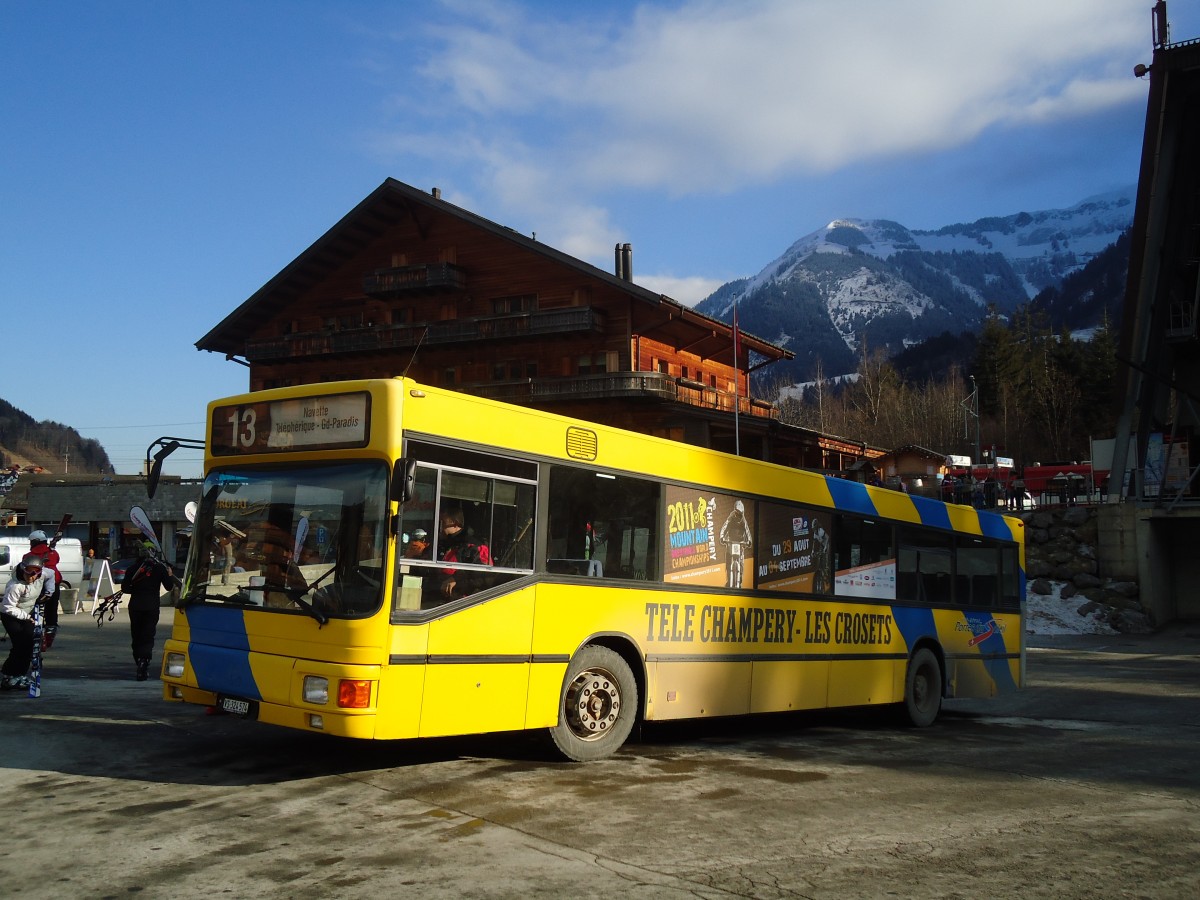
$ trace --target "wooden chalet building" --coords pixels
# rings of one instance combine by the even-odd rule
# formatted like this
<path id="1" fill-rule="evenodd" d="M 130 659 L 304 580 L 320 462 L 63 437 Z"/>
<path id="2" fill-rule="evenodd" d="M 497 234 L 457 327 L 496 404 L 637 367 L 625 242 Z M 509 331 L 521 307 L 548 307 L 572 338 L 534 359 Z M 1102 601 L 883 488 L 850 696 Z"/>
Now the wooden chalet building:
<path id="1" fill-rule="evenodd" d="M 840 470 L 865 455 L 865 446 L 781 423 L 774 405 L 749 394 L 752 353 L 755 368 L 792 357 L 789 351 L 742 332 L 736 351 L 731 326 L 633 283 L 631 245 L 617 245 L 611 274 L 443 200 L 436 188 L 430 194 L 389 178 L 305 251 L 195 344 L 249 366 L 249 389 L 406 374 L 424 382 L 699 445 L 806 468 Z"/>

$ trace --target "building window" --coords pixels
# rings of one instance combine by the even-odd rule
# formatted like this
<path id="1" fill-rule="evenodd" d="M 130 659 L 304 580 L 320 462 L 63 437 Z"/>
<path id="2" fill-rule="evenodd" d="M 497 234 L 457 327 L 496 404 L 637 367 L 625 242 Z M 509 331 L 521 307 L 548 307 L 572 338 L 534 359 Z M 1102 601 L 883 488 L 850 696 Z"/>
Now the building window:
<path id="1" fill-rule="evenodd" d="M 576 364 L 576 371 L 578 375 L 601 374 L 607 372 L 607 354 L 603 352 L 593 354 L 585 354 L 578 356 Z"/>
<path id="2" fill-rule="evenodd" d="M 523 294 L 494 298 L 491 302 L 493 314 L 500 315 L 516 313 L 526 313 L 534 311 L 537 306 L 537 294 Z"/>

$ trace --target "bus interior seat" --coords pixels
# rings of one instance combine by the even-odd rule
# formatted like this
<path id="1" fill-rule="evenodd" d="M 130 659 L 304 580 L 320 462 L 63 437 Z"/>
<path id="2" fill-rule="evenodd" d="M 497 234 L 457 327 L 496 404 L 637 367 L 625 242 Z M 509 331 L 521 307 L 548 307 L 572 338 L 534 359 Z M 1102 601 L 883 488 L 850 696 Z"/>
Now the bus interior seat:
<path id="1" fill-rule="evenodd" d="M 548 573 L 575 575 L 596 578 L 604 578 L 602 562 L 595 559 L 577 559 L 559 558 L 546 560 L 546 569 Z"/>
<path id="2" fill-rule="evenodd" d="M 997 602 L 997 575 L 974 575 L 973 580 L 973 586 L 972 602 L 978 605 L 994 606 Z"/>

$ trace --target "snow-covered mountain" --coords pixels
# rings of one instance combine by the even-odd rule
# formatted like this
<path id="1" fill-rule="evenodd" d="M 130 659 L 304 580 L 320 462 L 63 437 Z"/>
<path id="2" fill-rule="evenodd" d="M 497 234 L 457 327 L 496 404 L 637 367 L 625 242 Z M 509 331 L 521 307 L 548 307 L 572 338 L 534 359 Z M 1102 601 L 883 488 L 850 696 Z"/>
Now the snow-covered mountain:
<path id="1" fill-rule="evenodd" d="M 819 358 L 827 376 L 853 370 L 862 344 L 894 353 L 942 332 L 976 331 L 990 306 L 1006 314 L 1080 270 L 1110 246 L 1131 226 L 1136 188 L 1090 197 L 1069 209 L 1019 213 L 948 226 L 932 231 L 913 230 L 889 220 L 840 219 L 798 240 L 755 276 L 728 283 L 696 306 L 699 311 L 729 321 L 736 302 L 743 329 L 795 351 L 798 360 L 788 368 L 798 381 L 809 378 Z"/>

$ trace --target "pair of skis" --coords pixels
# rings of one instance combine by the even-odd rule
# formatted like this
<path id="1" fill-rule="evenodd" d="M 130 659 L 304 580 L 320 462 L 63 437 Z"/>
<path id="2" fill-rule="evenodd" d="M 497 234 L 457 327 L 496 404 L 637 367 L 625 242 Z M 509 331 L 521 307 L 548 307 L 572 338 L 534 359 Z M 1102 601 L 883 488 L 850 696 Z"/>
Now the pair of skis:
<path id="1" fill-rule="evenodd" d="M 102 627 L 106 614 L 109 621 L 113 621 L 119 609 L 120 601 L 123 595 L 123 591 L 119 590 L 103 600 L 99 605 L 93 614 L 97 621 L 97 628 Z"/>
<path id="2" fill-rule="evenodd" d="M 40 596 L 35 602 L 32 615 L 33 625 L 33 650 L 30 667 L 28 694 L 30 698 L 40 698 L 42 691 L 41 685 L 42 665 L 42 645 L 45 634 L 44 600 Z M 72 514 L 67 514 L 62 517 L 54 536 L 48 546 L 53 549 L 69 524 L 72 518 Z"/>

